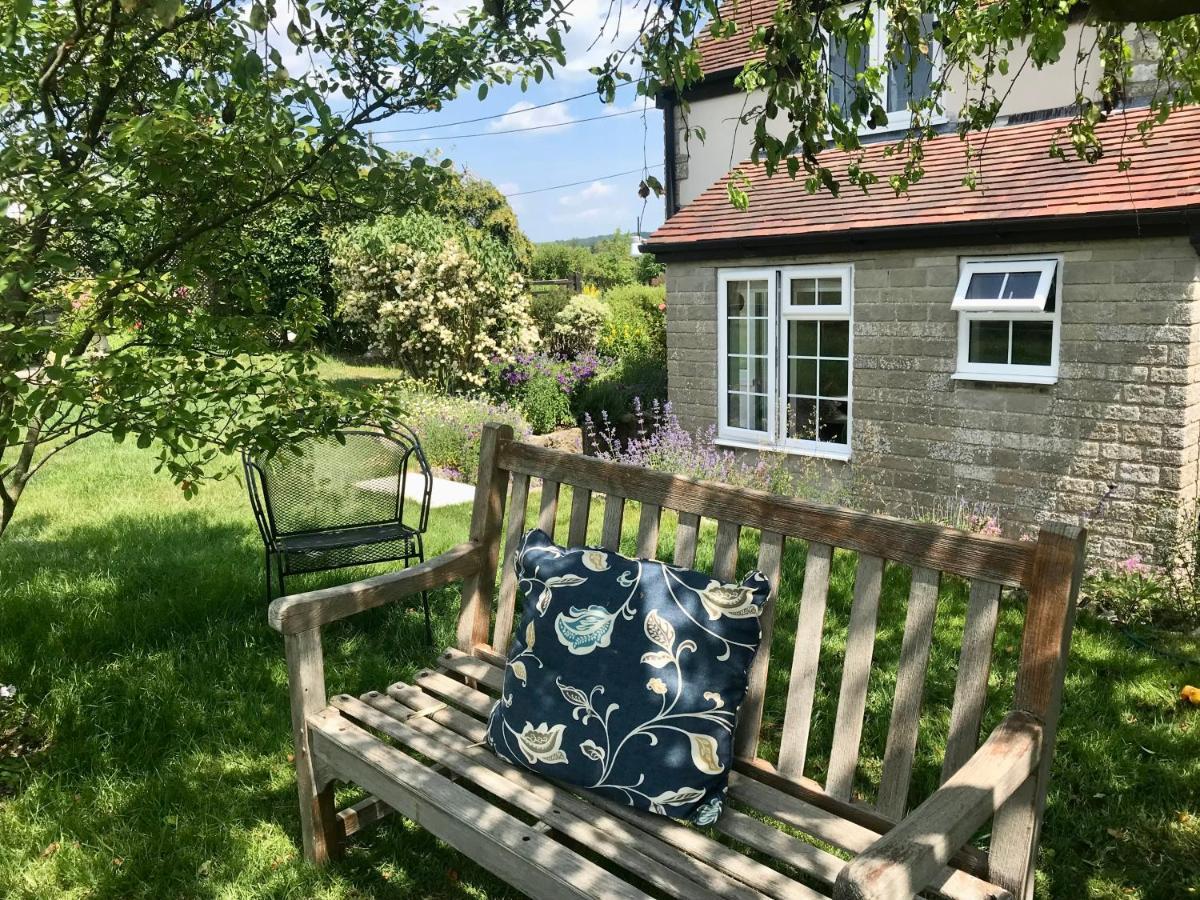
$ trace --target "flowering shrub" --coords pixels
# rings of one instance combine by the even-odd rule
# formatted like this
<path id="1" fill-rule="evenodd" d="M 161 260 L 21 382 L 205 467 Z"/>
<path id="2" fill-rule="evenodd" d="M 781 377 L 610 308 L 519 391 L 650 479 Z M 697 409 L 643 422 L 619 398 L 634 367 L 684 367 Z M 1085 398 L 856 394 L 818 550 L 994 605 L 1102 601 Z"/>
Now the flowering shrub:
<path id="1" fill-rule="evenodd" d="M 600 352 L 620 359 L 639 358 L 650 358 L 661 361 L 665 366 L 666 354 L 665 311 L 665 288 L 661 286 L 629 285 L 610 289 L 604 298 L 609 310 L 609 316 L 597 341 Z"/>
<path id="2" fill-rule="evenodd" d="M 590 351 L 595 351 L 602 331 L 609 319 L 608 307 L 599 297 L 585 293 L 574 296 L 555 317 L 555 326 L 551 346 L 559 355 L 573 355 Z"/>
<path id="3" fill-rule="evenodd" d="M 544 353 L 525 352 L 517 353 L 511 362 L 494 359 L 488 375 L 488 389 L 495 397 L 512 400 L 519 406 L 535 433 L 544 434 L 561 425 L 575 422 L 573 399 L 578 389 L 611 365 L 612 361 L 602 358 L 591 352 L 586 352 L 571 360 Z"/>
<path id="4" fill-rule="evenodd" d="M 1166 596 L 1164 584 L 1156 575 L 1151 566 L 1144 562 L 1139 554 L 1091 573 L 1086 586 L 1087 599 L 1098 606 L 1101 615 L 1124 625 L 1145 625 L 1153 623 L 1159 618 L 1158 611 Z"/>
<path id="5" fill-rule="evenodd" d="M 516 271 L 510 250 L 490 235 L 475 234 L 426 213 L 413 211 L 401 217 L 388 216 L 350 228 L 334 239 L 333 270 L 339 293 L 338 315 L 347 328 L 364 335 L 372 350 L 403 369 L 412 377 L 446 391 L 483 386 L 488 363 L 495 357 L 506 359 L 535 340 L 523 277 Z"/>

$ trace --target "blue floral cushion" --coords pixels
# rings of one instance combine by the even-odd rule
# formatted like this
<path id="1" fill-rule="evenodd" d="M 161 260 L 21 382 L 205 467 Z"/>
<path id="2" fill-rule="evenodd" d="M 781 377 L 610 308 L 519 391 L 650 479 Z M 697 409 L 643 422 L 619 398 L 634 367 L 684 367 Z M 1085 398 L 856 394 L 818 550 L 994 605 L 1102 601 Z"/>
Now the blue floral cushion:
<path id="1" fill-rule="evenodd" d="M 488 742 L 501 757 L 552 778 L 587 788 L 634 807 L 707 825 L 719 817 L 731 762 L 735 717 L 746 691 L 748 669 L 760 641 L 759 613 L 770 592 L 766 577 L 754 571 L 740 585 L 719 583 L 707 575 L 648 560 L 635 560 L 599 548 L 560 548 L 540 529 L 526 535 L 518 551 L 517 571 L 524 602 L 522 619 L 507 664 L 501 697 L 489 716 Z"/>

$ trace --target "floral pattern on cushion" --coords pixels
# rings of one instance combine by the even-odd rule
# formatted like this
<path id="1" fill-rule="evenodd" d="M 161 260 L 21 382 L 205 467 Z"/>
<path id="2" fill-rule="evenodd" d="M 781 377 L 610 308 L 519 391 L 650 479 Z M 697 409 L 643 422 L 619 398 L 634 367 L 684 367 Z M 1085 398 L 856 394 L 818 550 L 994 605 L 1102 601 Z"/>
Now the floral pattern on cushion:
<path id="1" fill-rule="evenodd" d="M 708 826 L 719 817 L 727 786 L 736 714 L 746 692 L 748 670 L 760 640 L 758 616 L 770 592 L 766 577 L 753 571 L 739 584 L 722 584 L 705 574 L 650 560 L 635 560 L 601 548 L 560 548 L 540 529 L 527 534 L 517 552 L 517 573 L 524 602 L 520 627 L 508 659 L 501 697 L 488 720 L 488 742 L 499 755 L 514 763 L 644 810 Z"/>

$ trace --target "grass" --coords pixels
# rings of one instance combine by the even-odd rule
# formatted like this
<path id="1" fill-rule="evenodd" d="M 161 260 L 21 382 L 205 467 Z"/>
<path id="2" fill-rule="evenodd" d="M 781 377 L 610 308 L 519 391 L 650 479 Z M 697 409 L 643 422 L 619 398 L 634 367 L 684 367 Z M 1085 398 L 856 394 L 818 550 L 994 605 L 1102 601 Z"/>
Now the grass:
<path id="1" fill-rule="evenodd" d="M 320 872 L 305 865 L 297 852 L 298 820 L 289 760 L 290 736 L 281 641 L 265 622 L 260 544 L 238 482 L 212 484 L 190 503 L 154 467 L 151 453 L 100 438 L 68 450 L 32 484 L 11 530 L 0 543 L 0 684 L 15 683 L 44 747 L 0 769 L 0 865 L 0 897 L 500 897 L 518 894 L 407 822 L 387 822 L 356 840 L 346 860 Z M 1173 898 L 1200 895 L 1200 713 L 1176 700 L 1183 683 L 1200 683 L 1200 666 L 1176 658 L 1200 658 L 1198 640 L 1153 638 L 1171 657 L 1139 646 L 1104 624 L 1081 616 L 1074 643 L 1038 878 L 1038 897 Z M 339 691 L 362 692 L 410 675 L 430 659 L 417 609 L 378 609 L 327 631 L 327 679 Z M 914 784 L 914 799 L 935 785 L 952 690 L 964 602 L 964 586 L 948 581 L 942 594 Z M 878 780 L 903 623 L 908 574 L 896 566 L 888 570 L 860 769 L 861 794 L 870 800 Z M 837 555 L 808 774 L 821 778 L 829 744 L 853 574 L 853 558 Z M 801 547 L 786 556 L 763 754 L 774 757 L 803 570 Z M 1008 600 L 1001 617 L 987 726 L 997 722 L 1012 691 L 1021 620 L 1018 600 Z M 433 554 L 465 538 L 469 513 L 463 506 L 434 510 L 428 545 Z M 458 594 L 446 590 L 433 595 L 438 645 L 451 642 Z M 336 584 L 347 572 L 298 579 L 296 587 Z M 755 557 L 755 540 L 748 535 L 742 546 L 743 570 Z M 385 376 L 342 367 L 348 382 Z M 699 566 L 711 561 L 712 534 L 700 545 Z M 660 551 L 669 553 L 673 523 L 667 519 Z M 633 514 L 629 515 L 626 549 L 632 549 Z"/>

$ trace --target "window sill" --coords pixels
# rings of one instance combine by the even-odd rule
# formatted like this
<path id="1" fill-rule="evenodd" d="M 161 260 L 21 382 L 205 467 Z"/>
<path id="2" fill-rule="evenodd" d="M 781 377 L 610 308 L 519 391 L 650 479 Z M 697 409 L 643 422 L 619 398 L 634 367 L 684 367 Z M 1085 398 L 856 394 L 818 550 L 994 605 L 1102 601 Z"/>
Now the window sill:
<path id="1" fill-rule="evenodd" d="M 1014 384 L 1022 384 L 1038 386 L 1045 386 L 1057 384 L 1058 374 L 1034 375 L 1035 374 L 994 373 L 957 372 L 951 375 L 952 380 L 963 381 Z"/>
<path id="2" fill-rule="evenodd" d="M 720 437 L 713 442 L 718 446 L 728 448 L 745 449 L 778 453 L 790 455 L 844 461 L 848 461 L 852 455 L 849 448 L 843 451 L 836 450 L 808 449 L 771 443 L 759 443 Z"/>

